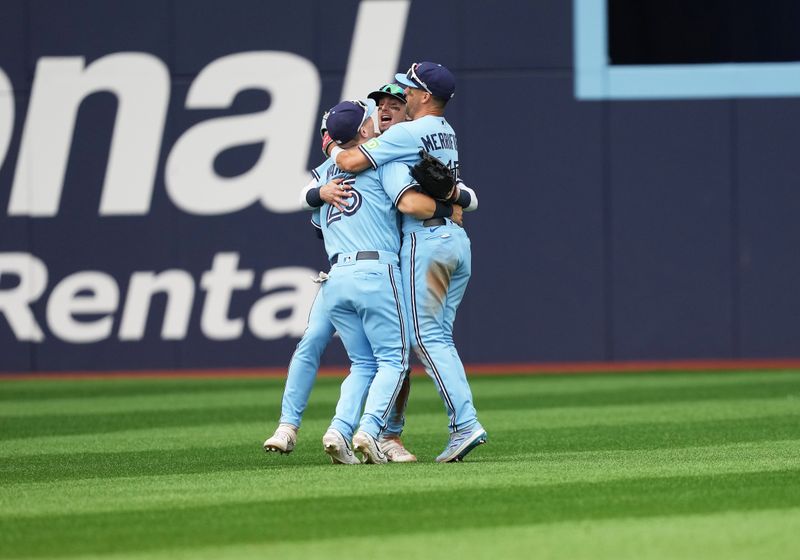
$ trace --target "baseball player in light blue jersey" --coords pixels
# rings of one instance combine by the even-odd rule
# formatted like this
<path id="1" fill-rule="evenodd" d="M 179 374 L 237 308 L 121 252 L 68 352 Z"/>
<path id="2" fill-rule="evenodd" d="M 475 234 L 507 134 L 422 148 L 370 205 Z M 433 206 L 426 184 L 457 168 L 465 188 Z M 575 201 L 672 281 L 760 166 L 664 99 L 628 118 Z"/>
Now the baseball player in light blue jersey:
<path id="1" fill-rule="evenodd" d="M 348 204 L 343 210 L 329 204 L 322 206 L 321 223 L 325 245 L 332 267 L 321 289 L 326 312 L 339 333 L 352 364 L 351 372 L 342 384 L 341 394 L 331 426 L 323 438 L 324 448 L 335 462 L 350 463 L 359 461 L 351 456 L 348 443 L 352 439 L 354 449 L 362 453 L 366 462 L 383 463 L 388 462 L 377 441 L 401 388 L 408 361 L 407 336 L 398 256 L 400 241 L 395 208 L 390 197 L 382 186 L 380 172 L 371 170 L 353 179 L 345 179 L 351 188 Z M 332 138 L 348 139 L 365 133 L 364 124 L 376 106 L 373 100 L 365 102 L 343 102 L 331 109 L 328 119 L 328 130 Z"/>
<path id="2" fill-rule="evenodd" d="M 292 453 L 297 441 L 297 434 L 319 368 L 322 355 L 335 334 L 335 329 L 324 310 L 322 293 L 318 292 L 310 311 L 305 332 L 298 343 L 290 361 L 281 406 L 281 412 L 278 429 L 262 444 L 266 452 Z M 325 181 L 336 177 L 353 175 L 344 174 L 327 162 L 311 172 L 315 178 L 302 194 L 303 203 L 307 205 L 306 194 L 310 187 L 316 186 L 316 182 L 322 180 L 320 172 L 324 172 Z M 311 221 L 321 237 L 320 208 L 314 208 Z M 316 189 L 312 196 L 322 200 L 321 189 Z M 330 191 L 338 188 L 329 186 Z"/>
<path id="3" fill-rule="evenodd" d="M 406 211 L 420 217 L 431 217 L 432 199 L 415 191 L 402 192 L 409 183 L 409 170 L 405 164 L 393 163 L 346 180 L 351 188 L 347 207 L 341 210 L 334 205 L 324 204 L 321 215 L 323 235 L 332 267 L 322 287 L 325 309 L 340 335 L 354 367 L 342 386 L 341 395 L 331 426 L 323 438 L 324 447 L 335 462 L 351 462 L 348 449 L 344 449 L 351 434 L 353 449 L 361 453 L 366 463 L 385 463 L 388 459 L 376 440 L 384 429 L 404 380 L 408 359 L 408 335 L 399 266 L 400 237 L 395 202 L 402 197 Z M 343 102 L 332 109 L 328 118 L 328 127 L 332 138 L 346 138 L 357 130 L 364 134 L 363 123 L 374 101 L 366 102 Z M 363 413 L 358 420 L 363 403 Z"/>
<path id="4" fill-rule="evenodd" d="M 433 219 L 419 220 L 405 215 L 403 222 L 403 247 L 401 255 L 404 289 L 409 316 L 414 350 L 435 382 L 448 413 L 450 438 L 445 449 L 436 459 L 440 462 L 459 461 L 476 446 L 487 441 L 487 433 L 479 423 L 464 369 L 453 342 L 452 335 L 456 311 L 464 295 L 471 272 L 470 242 L 466 232 L 450 219 L 454 207 L 438 202 Z M 418 162 L 420 149 L 427 151 L 449 165 L 457 179 L 459 167 L 457 137 L 443 115 L 445 105 L 455 92 L 455 78 L 444 66 L 430 62 L 414 63 L 406 74 L 396 74 L 396 81 L 405 87 L 407 113 L 412 120 L 394 126 L 385 134 L 354 149 L 333 148 L 330 155 L 340 169 L 351 172 L 380 168 L 388 162 L 402 162 L 412 165 Z M 461 184 L 456 194 L 459 205 L 473 210 L 477 203 L 474 193 Z M 398 209 L 403 211 L 402 199 L 398 199 Z"/>
<path id="5" fill-rule="evenodd" d="M 290 360 L 282 402 L 279 425 L 272 436 L 264 442 L 264 450 L 290 454 L 295 447 L 303 413 L 307 405 L 320 363 L 321 356 L 334 335 L 335 329 L 325 313 L 320 291 L 309 314 L 307 327 Z M 313 179 L 301 193 L 301 207 L 313 211 L 311 221 L 322 239 L 320 213 L 320 208 L 326 201 L 342 211 L 350 195 L 338 185 L 325 186 L 331 179 L 352 177 L 327 161 L 312 171 Z M 410 379 L 407 373 L 396 404 L 388 422 L 395 430 L 382 436 L 379 443 L 391 462 L 416 462 L 416 457 L 406 449 L 400 438 L 410 386 Z M 384 132 L 392 125 L 406 120 L 405 96 L 401 87 L 395 84 L 387 84 L 370 93 L 368 98 L 376 100 L 377 108 L 375 114 L 380 132 Z M 323 121 L 321 133 L 327 132 L 326 115 Z M 367 137 L 360 137 L 359 141 L 366 141 Z"/>

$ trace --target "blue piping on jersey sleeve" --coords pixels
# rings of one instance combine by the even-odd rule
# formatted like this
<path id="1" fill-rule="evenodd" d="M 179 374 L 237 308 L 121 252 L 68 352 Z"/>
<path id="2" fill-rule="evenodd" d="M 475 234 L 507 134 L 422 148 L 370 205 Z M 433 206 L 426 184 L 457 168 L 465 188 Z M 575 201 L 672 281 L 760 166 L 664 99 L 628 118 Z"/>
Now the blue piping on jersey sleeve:
<path id="1" fill-rule="evenodd" d="M 363 144 L 358 146 L 358 148 L 365 156 L 368 160 L 372 169 L 377 169 L 378 166 L 373 157 L 369 154 L 368 150 L 364 149 Z"/>
<path id="2" fill-rule="evenodd" d="M 369 143 L 359 146 L 359 148 L 368 159 L 373 168 L 376 169 L 380 166 L 393 161 L 412 158 L 418 160 L 419 147 L 414 135 L 407 128 L 410 122 L 395 124 L 375 140 L 379 142 L 374 148 L 377 153 L 373 153 L 366 147 Z M 386 153 L 386 146 L 390 148 L 389 153 Z"/>
<path id="3" fill-rule="evenodd" d="M 396 207 L 397 207 L 400 200 L 405 192 L 406 192 L 410 189 L 415 188 L 419 186 L 417 183 L 410 183 L 402 188 L 397 196 L 394 201 L 395 208 Z"/>

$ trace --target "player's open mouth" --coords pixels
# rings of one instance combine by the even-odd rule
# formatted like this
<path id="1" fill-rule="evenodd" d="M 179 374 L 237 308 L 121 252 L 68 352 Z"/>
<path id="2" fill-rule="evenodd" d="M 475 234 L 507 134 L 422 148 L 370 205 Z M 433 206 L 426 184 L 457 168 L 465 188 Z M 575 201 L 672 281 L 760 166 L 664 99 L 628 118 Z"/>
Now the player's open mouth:
<path id="1" fill-rule="evenodd" d="M 380 117 L 380 121 L 383 123 L 384 122 L 388 122 L 391 120 L 391 116 L 389 115 L 383 115 Z"/>

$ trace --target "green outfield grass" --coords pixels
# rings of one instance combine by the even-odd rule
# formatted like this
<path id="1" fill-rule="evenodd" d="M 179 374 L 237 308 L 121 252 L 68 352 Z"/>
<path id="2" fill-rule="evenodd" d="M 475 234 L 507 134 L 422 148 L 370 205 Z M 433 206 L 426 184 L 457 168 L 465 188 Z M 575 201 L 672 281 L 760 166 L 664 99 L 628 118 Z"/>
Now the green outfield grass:
<path id="1" fill-rule="evenodd" d="M 490 439 L 459 464 L 436 464 L 433 460 L 447 442 L 447 417 L 430 380 L 414 377 L 404 440 L 420 459 L 420 464 L 332 466 L 320 444 L 338 396 L 338 379 L 322 378 L 315 388 L 295 452 L 287 456 L 263 453 L 261 443 L 275 428 L 284 381 L 273 379 L 149 379 L 0 381 L 0 558 L 84 557 L 145 558 L 464 558 L 653 559 L 657 558 L 792 559 L 800 558 L 800 371 L 672 373 L 473 377 L 471 381 L 479 414 Z"/>

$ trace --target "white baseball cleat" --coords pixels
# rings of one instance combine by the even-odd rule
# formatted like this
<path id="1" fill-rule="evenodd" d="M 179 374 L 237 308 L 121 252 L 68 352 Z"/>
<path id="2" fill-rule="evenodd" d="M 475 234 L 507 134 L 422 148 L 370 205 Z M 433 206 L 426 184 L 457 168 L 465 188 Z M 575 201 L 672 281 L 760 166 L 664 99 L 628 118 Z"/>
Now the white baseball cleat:
<path id="1" fill-rule="evenodd" d="M 380 447 L 387 457 L 390 462 L 404 463 L 417 461 L 417 457 L 405 448 L 399 436 L 382 436 L 378 441 Z"/>
<path id="2" fill-rule="evenodd" d="M 364 458 L 364 463 L 377 464 L 384 464 L 388 462 L 387 456 L 381 449 L 376 439 L 369 434 L 363 431 L 358 431 L 353 438 L 353 445 L 354 449 L 362 454 Z"/>
<path id="3" fill-rule="evenodd" d="M 265 441 L 263 445 L 265 452 L 278 452 L 282 454 L 287 454 L 292 452 L 296 444 L 297 436 L 297 428 L 290 424 L 280 424 L 272 436 Z"/>
<path id="4" fill-rule="evenodd" d="M 360 464 L 360 462 L 354 453 L 349 443 L 338 430 L 331 428 L 324 434 L 322 441 L 324 450 L 331 458 L 333 464 Z"/>
<path id="5" fill-rule="evenodd" d="M 478 445 L 485 444 L 487 440 L 487 433 L 477 421 L 471 428 L 458 431 L 451 433 L 448 444 L 444 451 L 436 458 L 436 462 L 457 462 L 462 461 L 467 454 Z"/>

